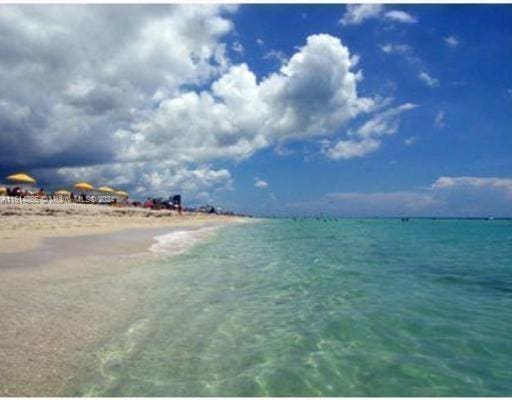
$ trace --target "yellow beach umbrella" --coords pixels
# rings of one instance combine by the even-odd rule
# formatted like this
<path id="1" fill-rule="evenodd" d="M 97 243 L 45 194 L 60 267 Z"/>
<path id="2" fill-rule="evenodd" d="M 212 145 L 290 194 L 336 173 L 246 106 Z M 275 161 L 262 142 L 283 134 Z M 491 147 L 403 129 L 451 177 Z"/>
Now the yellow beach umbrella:
<path id="1" fill-rule="evenodd" d="M 69 197 L 71 196 L 71 192 L 64 190 L 60 190 L 54 193 L 54 194 L 58 196 Z"/>
<path id="2" fill-rule="evenodd" d="M 111 188 L 107 186 L 103 186 L 99 188 L 96 190 L 104 192 L 113 193 L 115 192 L 114 189 Z"/>
<path id="3" fill-rule="evenodd" d="M 81 183 L 77 183 L 73 186 L 77 189 L 82 190 L 93 190 L 94 188 L 93 186 L 88 183 L 84 182 L 79 182 Z"/>
<path id="4" fill-rule="evenodd" d="M 32 183 L 32 184 L 36 183 L 36 180 L 28 175 L 23 173 L 17 173 L 19 174 L 14 174 L 7 177 L 7 180 L 15 182 L 24 183 Z"/>
<path id="5" fill-rule="evenodd" d="M 115 194 L 122 197 L 127 197 L 130 195 L 126 192 L 122 191 L 116 191 Z"/>

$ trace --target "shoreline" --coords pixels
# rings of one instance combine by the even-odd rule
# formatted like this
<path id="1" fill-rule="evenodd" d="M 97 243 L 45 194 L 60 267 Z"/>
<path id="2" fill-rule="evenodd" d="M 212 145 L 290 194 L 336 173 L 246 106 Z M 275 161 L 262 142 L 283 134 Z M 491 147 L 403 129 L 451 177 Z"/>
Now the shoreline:
<path id="1" fill-rule="evenodd" d="M 34 249 L 41 245 L 45 238 L 56 237 L 72 237 L 87 235 L 106 234 L 129 229 L 142 229 L 164 227 L 172 228 L 176 226 L 198 226 L 207 222 L 226 223 L 249 221 L 249 218 L 232 216 L 205 214 L 188 214 L 178 215 L 175 211 L 165 210 L 156 211 L 145 209 L 129 207 L 120 208 L 105 206 L 72 204 L 64 205 L 16 205 L 0 206 L 0 216 L 2 220 L 0 227 L 0 254 L 13 253 Z"/>
<path id="2" fill-rule="evenodd" d="M 162 218 L 143 217 L 149 222 L 140 221 L 141 217 L 119 217 L 89 216 L 93 223 L 88 225 L 81 222 L 80 228 L 70 227 L 52 230 L 38 229 L 27 242 L 22 234 L 16 237 L 23 242 L 13 251 L 0 253 L 0 323 L 0 396 L 49 396 L 66 395 L 70 389 L 78 384 L 83 373 L 97 362 L 89 350 L 108 340 L 113 333 L 129 321 L 144 302 L 147 294 L 158 284 L 158 274 L 150 274 L 151 262 L 160 259 L 161 255 L 150 252 L 149 247 L 156 242 L 155 236 L 183 231 L 198 232 L 207 227 L 221 227 L 243 222 L 241 218 L 210 216 L 185 216 L 171 216 L 167 222 Z M 54 224 L 56 216 L 36 216 L 42 225 Z M 145 262 L 149 269 L 140 267 Z M 16 217 L 20 224 L 25 222 Z"/>

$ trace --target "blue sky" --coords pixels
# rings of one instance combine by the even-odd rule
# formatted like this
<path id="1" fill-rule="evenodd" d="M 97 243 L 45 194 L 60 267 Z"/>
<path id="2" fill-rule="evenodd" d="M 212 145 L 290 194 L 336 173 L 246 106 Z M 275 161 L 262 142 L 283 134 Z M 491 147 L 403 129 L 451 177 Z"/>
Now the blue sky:
<path id="1" fill-rule="evenodd" d="M 247 183 L 246 188 L 255 199 L 265 202 L 265 194 L 251 187 L 250 174 L 267 178 L 276 196 L 286 202 L 318 200 L 327 193 L 342 192 L 372 193 L 419 190 L 430 185 L 442 176 L 499 177 L 509 178 L 512 174 L 512 28 L 512 6 L 458 6 L 426 5 L 386 7 L 402 10 L 416 17 L 416 24 L 394 23 L 378 18 L 370 18 L 358 24 L 345 26 L 339 23 L 345 12 L 343 5 L 276 5 L 268 7 L 243 7 L 235 19 L 239 42 L 248 48 L 247 61 L 256 72 L 267 73 L 274 60 L 261 60 L 270 49 L 277 49 L 290 56 L 300 39 L 316 32 L 324 32 L 341 38 L 351 51 L 361 56 L 359 66 L 365 75 L 358 88 L 366 95 L 392 96 L 396 102 L 414 102 L 418 107 L 400 118 L 400 126 L 395 134 L 387 139 L 379 150 L 365 157 L 335 161 L 312 155 L 317 150 L 314 144 L 297 143 L 291 146 L 297 153 L 286 157 L 277 157 L 271 149 L 258 153 L 249 161 L 233 170 L 234 176 Z M 512 199 L 508 203 L 481 208 L 510 215 Z M 381 48 L 386 45 L 406 45 L 410 47 L 407 54 L 399 52 L 386 53 Z M 438 86 L 430 87 L 417 76 L 423 70 L 439 81 Z M 458 214 L 455 203 L 448 213 Z M 269 213 L 274 208 L 273 202 L 267 201 Z M 349 127 L 345 126 L 338 131 L 341 136 Z M 233 193 L 234 202 L 244 200 Z M 263 47 L 256 44 L 257 38 L 264 41 Z M 451 47 L 446 38 L 455 38 Z M 410 146 L 404 142 L 412 137 Z M 416 61 L 409 61 L 407 57 L 415 57 Z"/>
<path id="2" fill-rule="evenodd" d="M 109 184 L 129 191 L 135 197 L 182 192 L 189 205 L 209 202 L 227 208 L 259 215 L 328 214 L 346 216 L 426 215 L 453 216 L 512 216 L 512 7 L 508 5 L 262 5 L 227 6 L 0 6 L 1 75 L 0 116 L 0 173 L 30 171 L 47 188 L 66 186 L 83 179 L 98 185 Z"/>

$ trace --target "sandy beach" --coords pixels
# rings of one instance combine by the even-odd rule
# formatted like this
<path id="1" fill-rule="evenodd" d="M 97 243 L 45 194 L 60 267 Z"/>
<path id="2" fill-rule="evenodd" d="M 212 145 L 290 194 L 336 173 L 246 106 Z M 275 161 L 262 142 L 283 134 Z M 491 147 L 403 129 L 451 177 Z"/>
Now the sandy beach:
<path id="1" fill-rule="evenodd" d="M 95 361 L 88 349 L 108 340 L 110 333 L 130 320 L 148 292 L 156 284 L 154 275 L 141 273 L 137 260 L 156 256 L 148 251 L 156 236 L 175 230 L 197 230 L 209 225 L 213 227 L 245 221 L 241 218 L 212 215 L 176 215 L 168 211 L 150 211 L 133 208 L 116 208 L 87 205 L 21 206 L 0 207 L 1 222 L 0 232 L 0 361 L 0 396 L 52 396 L 69 394 L 69 388 L 77 385 L 86 366 Z"/>
<path id="2" fill-rule="evenodd" d="M 37 247 L 45 237 L 72 236 L 107 233 L 127 229 L 142 228 L 170 227 L 183 225 L 190 226 L 198 226 L 207 222 L 230 223 L 246 219 L 221 215 L 189 214 L 178 215 L 175 211 L 163 210 L 152 211 L 147 209 L 128 207 L 113 207 L 94 205 L 72 204 L 54 204 L 22 205 L 11 204 L 7 205 L 0 205 L 0 253 L 24 251 Z"/>

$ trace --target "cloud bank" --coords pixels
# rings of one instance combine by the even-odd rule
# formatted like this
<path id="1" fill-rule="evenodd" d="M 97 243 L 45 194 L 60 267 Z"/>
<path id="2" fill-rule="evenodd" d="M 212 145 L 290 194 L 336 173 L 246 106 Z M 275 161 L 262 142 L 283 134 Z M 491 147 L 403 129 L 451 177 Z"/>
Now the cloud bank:
<path id="1" fill-rule="evenodd" d="M 346 216 L 360 216 L 364 217 L 379 216 L 428 216 L 451 217 L 512 217 L 512 179 L 508 178 L 488 177 L 446 177 L 437 178 L 429 187 L 416 190 L 381 192 L 357 192 L 329 193 L 320 198 L 300 202 L 288 203 L 288 209 L 301 213 L 311 213 L 315 210 L 320 209 L 327 214 Z"/>
<path id="2" fill-rule="evenodd" d="M 234 6 L 132 5 L 126 6 L 92 5 L 55 6 L 13 5 L 0 8 L 0 83 L 4 89 L 0 95 L 0 168 L 19 168 L 34 170 L 47 179 L 58 177 L 69 183 L 76 179 L 101 179 L 103 184 L 122 185 L 140 193 L 157 189 L 162 193 L 176 187 L 185 187 L 176 176 L 185 176 L 195 183 L 188 189 L 198 194 L 216 187 L 233 186 L 229 171 L 215 168 L 214 163 L 220 160 L 242 161 L 259 150 L 291 140 L 301 140 L 333 134 L 353 118 L 372 109 L 375 101 L 358 95 L 357 86 L 363 75 L 355 70 L 357 61 L 340 39 L 326 34 L 310 35 L 301 47 L 275 71 L 263 77 L 257 77 L 246 63 L 234 63 L 228 56 L 228 48 L 243 55 L 243 45 L 237 41 L 228 45 L 233 27 L 231 16 L 237 10 Z"/>

